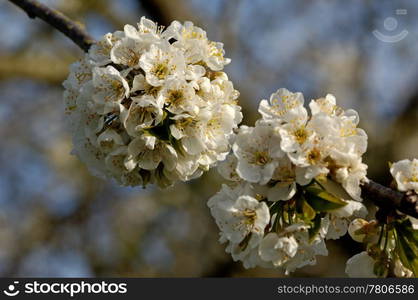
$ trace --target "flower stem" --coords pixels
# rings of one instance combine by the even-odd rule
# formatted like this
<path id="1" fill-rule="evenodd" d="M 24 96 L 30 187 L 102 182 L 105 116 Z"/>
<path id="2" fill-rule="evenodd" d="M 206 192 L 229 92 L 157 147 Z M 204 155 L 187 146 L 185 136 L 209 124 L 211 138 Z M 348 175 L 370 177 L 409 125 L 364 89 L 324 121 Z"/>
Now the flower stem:
<path id="1" fill-rule="evenodd" d="M 386 224 L 382 224 L 381 226 L 381 230 L 379 236 L 378 242 L 377 245 L 379 246 L 379 250 L 381 248 L 381 244 L 383 236 L 385 225 Z"/>

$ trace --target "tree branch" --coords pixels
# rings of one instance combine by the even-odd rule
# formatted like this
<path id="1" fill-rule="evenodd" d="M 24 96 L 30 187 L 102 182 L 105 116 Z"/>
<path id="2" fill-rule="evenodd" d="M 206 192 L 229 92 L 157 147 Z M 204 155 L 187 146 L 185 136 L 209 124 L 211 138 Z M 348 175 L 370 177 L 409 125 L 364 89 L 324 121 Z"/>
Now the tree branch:
<path id="1" fill-rule="evenodd" d="M 418 219 L 418 196 L 414 193 L 402 193 L 389 188 L 370 180 L 368 183 L 365 183 L 361 186 L 362 190 L 362 197 L 368 199 L 380 208 L 392 210 L 396 209 L 397 210 L 403 213 Z"/>
<path id="2" fill-rule="evenodd" d="M 18 6 L 26 12 L 30 18 L 34 18 L 38 17 L 64 34 L 68 37 L 80 47 L 83 51 L 87 52 L 90 47 L 95 41 L 82 27 L 60 12 L 54 9 L 50 8 L 43 4 L 35 0 L 8 0 Z"/>
<path id="3" fill-rule="evenodd" d="M 164 26 L 168 26 L 170 22 L 170 19 L 162 8 L 159 4 L 157 0 L 157 2 L 153 0 L 140 0 L 139 3 L 142 9 L 146 10 L 146 15 L 151 19 L 159 24 Z"/>

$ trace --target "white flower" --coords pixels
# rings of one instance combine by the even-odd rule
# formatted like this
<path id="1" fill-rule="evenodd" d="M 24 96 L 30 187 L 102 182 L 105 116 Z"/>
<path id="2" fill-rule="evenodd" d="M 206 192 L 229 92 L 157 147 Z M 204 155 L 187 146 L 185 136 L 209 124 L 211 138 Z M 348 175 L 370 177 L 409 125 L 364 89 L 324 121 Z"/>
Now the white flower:
<path id="1" fill-rule="evenodd" d="M 241 244 L 233 243 L 229 242 L 225 250 L 228 253 L 230 253 L 234 261 L 242 261 L 244 268 L 248 269 L 253 268 L 257 266 L 266 267 L 264 268 L 272 267 L 271 263 L 262 260 L 259 254 L 259 249 L 257 243 L 252 243 L 253 237 L 251 237 L 248 245 L 244 248 Z"/>
<path id="2" fill-rule="evenodd" d="M 345 112 L 338 116 L 340 123 L 339 135 L 341 139 L 345 142 L 345 149 L 351 152 L 353 152 L 360 156 L 366 152 L 367 148 L 367 135 L 363 129 L 357 127 L 360 121 L 358 113 L 354 110 L 350 109 L 345 111 Z M 343 147 L 339 148 L 342 149 Z"/>
<path id="3" fill-rule="evenodd" d="M 306 127 L 306 123 L 307 121 L 306 116 L 301 117 L 295 116 L 295 119 L 291 120 L 292 121 L 281 126 L 279 130 L 281 138 L 282 138 L 281 143 L 281 147 L 285 152 L 290 153 L 298 152 L 302 151 L 302 148 L 305 143 L 313 142 L 313 131 Z"/>
<path id="4" fill-rule="evenodd" d="M 251 268 L 257 265 L 267 267 L 272 265 L 260 259 L 258 252 L 258 247 L 261 240 L 264 235 L 264 231 L 270 219 L 268 208 L 264 202 L 260 202 L 254 198 L 256 196 L 252 186 L 248 184 L 240 184 L 233 188 L 223 185 L 221 191 L 219 192 L 208 201 L 208 205 L 215 220 L 221 230 L 221 235 L 220 242 L 223 243 L 227 242 L 226 252 L 230 253 L 234 261 L 242 261 L 245 268 Z"/>
<path id="5" fill-rule="evenodd" d="M 203 66 L 199 65 L 187 65 L 185 76 L 185 78 L 194 89 L 198 90 L 200 89 L 199 84 L 199 82 L 203 80 L 208 79 L 207 77 L 204 77 L 206 73 L 206 69 Z"/>
<path id="6" fill-rule="evenodd" d="M 109 153 L 124 145 L 123 139 L 122 138 L 115 130 L 107 128 L 103 132 L 98 135 L 97 139 L 97 143 L 104 153 Z"/>
<path id="7" fill-rule="evenodd" d="M 312 240 L 310 239 L 308 231 L 309 226 L 301 222 L 295 224 L 288 226 L 278 234 L 274 232 L 267 234 L 260 244 L 259 249 L 259 253 L 262 260 L 271 264 L 276 267 L 282 267 L 286 272 L 288 274 L 298 268 L 308 265 L 312 265 L 316 263 L 316 255 L 327 255 L 328 253 L 323 239 L 319 236 Z"/>
<path id="8" fill-rule="evenodd" d="M 242 195 L 235 199 L 227 198 L 223 199 L 219 197 L 207 204 L 210 205 L 215 204 L 215 206 L 210 206 L 217 223 L 224 236 L 233 243 L 239 243 L 250 234 L 255 237 L 262 237 L 264 234 L 264 230 L 270 219 L 269 211 L 267 206 L 264 202 L 260 202 L 251 196 L 246 195 Z"/>
<path id="9" fill-rule="evenodd" d="M 275 233 L 268 233 L 264 238 L 260 244 L 259 251 L 260 256 L 263 260 L 267 261 L 271 261 L 275 267 L 281 266 L 297 254 L 298 244 L 296 240 L 293 236 L 287 237 L 280 237 Z"/>
<path id="10" fill-rule="evenodd" d="M 203 112 L 207 115 L 207 120 L 204 132 L 204 138 L 206 142 L 207 147 L 211 150 L 215 150 L 219 153 L 225 153 L 230 151 L 230 143 L 229 141 L 233 132 L 233 130 L 237 128 L 237 124 L 241 122 L 242 118 L 242 114 L 240 108 L 235 105 L 227 104 L 221 104 L 217 103 L 210 107 L 205 108 Z"/>
<path id="11" fill-rule="evenodd" d="M 184 79 L 173 79 L 167 81 L 162 90 L 159 96 L 161 100 L 166 106 L 166 110 L 174 114 L 179 114 L 183 113 L 196 114 L 198 113 L 200 108 L 199 105 L 202 106 L 201 99 L 198 98 L 195 93 L 195 89 Z"/>
<path id="12" fill-rule="evenodd" d="M 76 62 L 70 66 L 70 72 L 68 77 L 64 82 L 63 84 L 66 89 L 71 89 L 77 91 L 86 83 L 92 79 L 92 67 L 93 67 L 91 63 L 88 59 L 85 58 L 81 60 Z"/>
<path id="13" fill-rule="evenodd" d="M 141 136 L 136 138 L 129 143 L 128 148 L 127 154 L 125 162 L 125 167 L 129 170 L 133 170 L 137 166 L 145 170 L 155 170 L 161 162 L 167 170 L 172 170 L 176 167 L 177 154 L 175 150 L 171 145 L 152 136 L 148 136 L 145 134 Z"/>
<path id="14" fill-rule="evenodd" d="M 397 184 L 398 190 L 405 192 L 405 191 L 412 190 L 418 193 L 418 159 L 409 160 L 405 159 L 392 164 L 390 171 Z"/>
<path id="15" fill-rule="evenodd" d="M 148 95 L 146 95 L 139 97 L 131 97 L 132 101 L 128 111 L 122 104 L 121 109 L 120 117 L 121 121 L 124 125 L 128 134 L 133 137 L 141 134 L 143 129 L 151 128 L 158 125 L 162 122 L 163 116 L 163 104 L 153 97 Z"/>
<path id="16" fill-rule="evenodd" d="M 176 140 L 180 140 L 182 148 L 187 154 L 191 155 L 195 155 L 200 153 L 206 150 L 206 146 L 204 140 L 204 132 L 205 122 L 202 117 L 198 118 L 188 114 L 180 114 L 172 117 L 173 122 L 170 126 L 170 133 Z"/>
<path id="17" fill-rule="evenodd" d="M 65 107 L 65 112 L 67 116 L 67 122 L 71 129 L 74 131 L 80 121 L 81 115 L 80 111 L 84 111 L 87 103 L 79 103 L 79 101 L 84 99 L 81 95 L 80 88 L 84 85 L 90 82 L 92 78 L 92 65 L 88 60 L 84 58 L 70 66 L 70 72 L 68 77 L 63 83 L 65 90 L 63 95 L 64 99 Z"/>
<path id="18" fill-rule="evenodd" d="M 148 83 L 153 86 L 160 86 L 164 84 L 166 80 L 173 78 L 183 78 L 185 70 L 185 64 L 184 59 L 179 51 L 175 49 L 170 48 L 169 44 L 158 45 L 152 44 L 149 50 L 142 55 L 139 61 L 139 65 L 146 73 L 145 77 Z"/>
<path id="19" fill-rule="evenodd" d="M 256 127 L 241 126 L 240 130 L 236 138 L 233 148 L 234 154 L 238 159 L 237 172 L 240 177 L 250 182 L 264 184 L 268 182 L 272 177 L 276 167 L 278 166 L 278 158 L 282 157 L 283 153 L 280 147 L 280 138 L 272 124 L 260 122 L 256 124 Z"/>
<path id="20" fill-rule="evenodd" d="M 368 255 L 366 251 L 364 251 L 358 254 L 357 254 L 350 258 L 347 262 L 345 271 L 349 277 L 366 278 L 374 278 L 378 277 L 374 274 L 374 266 L 375 262 L 373 258 Z"/>
<path id="21" fill-rule="evenodd" d="M 303 120 L 307 119 L 307 114 L 306 110 L 303 106 L 304 100 L 302 93 L 293 93 L 287 90 L 288 89 L 281 88 L 271 95 L 269 104 L 267 100 L 261 100 L 259 107 L 259 112 L 263 117 L 265 119 L 277 119 L 283 122 L 289 122 L 293 120 L 301 118 Z"/>
<path id="22" fill-rule="evenodd" d="M 296 168 L 291 162 L 287 156 L 286 156 L 278 160 L 278 165 L 271 179 L 275 182 L 274 186 L 269 189 L 268 196 L 268 201 L 288 200 L 292 198 L 295 194 L 297 190 L 296 181 L 296 175 L 295 170 Z"/>
<path id="23" fill-rule="evenodd" d="M 95 43 L 91 46 L 88 53 L 91 60 L 96 66 L 102 66 L 107 64 L 111 62 L 110 55 L 110 53 L 112 49 L 114 43 L 118 41 L 120 37 L 119 34 L 114 34 L 108 33 L 103 36 L 102 39 Z"/>
<path id="24" fill-rule="evenodd" d="M 107 113 L 115 109 L 119 108 L 119 104 L 123 99 L 129 95 L 129 87 L 127 82 L 113 66 L 102 67 L 97 67 L 93 68 L 93 78 L 92 80 L 94 89 L 93 92 L 92 99 L 98 103 L 104 106 L 104 113 Z"/>
<path id="25" fill-rule="evenodd" d="M 348 230 L 348 232 L 352 239 L 360 243 L 362 243 L 366 237 L 366 234 L 364 233 L 357 233 L 357 231 L 363 228 L 369 224 L 369 222 L 361 218 L 355 218 L 350 224 Z"/>
<path id="26" fill-rule="evenodd" d="M 346 205 L 338 209 L 331 211 L 328 216 L 330 222 L 326 236 L 327 239 L 337 239 L 346 234 L 349 226 L 352 219 L 356 217 L 360 217 L 364 218 L 367 214 L 367 210 L 365 206 L 361 202 L 353 201 L 346 201 L 347 203 Z"/>
<path id="27" fill-rule="evenodd" d="M 221 70 L 224 66 L 230 62 L 230 59 L 224 58 L 223 44 L 218 42 L 213 42 L 208 40 L 205 31 L 198 27 L 194 26 L 192 22 L 186 22 L 182 26 L 178 21 L 174 21 L 167 30 L 174 33 L 173 38 L 177 40 L 173 45 L 184 50 L 186 54 L 185 56 L 188 62 L 193 64 L 202 61 L 211 69 L 215 71 Z"/>
<path id="28" fill-rule="evenodd" d="M 360 186 L 361 182 L 366 180 L 367 169 L 367 165 L 361 162 L 361 160 L 353 158 L 353 160 L 348 161 L 346 166 L 340 167 L 333 170 L 332 174 L 335 174 L 334 177 L 336 181 L 340 182 L 349 195 L 354 199 L 361 202 L 361 190 Z"/>
<path id="29" fill-rule="evenodd" d="M 222 69 L 229 60 L 224 58 L 221 44 L 208 40 L 203 30 L 188 23 L 183 25 L 175 21 L 166 29 L 143 17 L 137 26 L 125 25 L 122 31 L 107 34 L 98 42 L 92 46 L 84 58 L 70 67 L 70 73 L 64 84 L 64 99 L 68 125 L 73 134 L 74 152 L 95 175 L 105 178 L 114 178 L 119 184 L 132 185 L 155 183 L 162 187 L 168 186 L 179 180 L 186 181 L 200 176 L 219 161 L 224 160 L 230 150 L 231 136 L 242 119 L 241 109 L 237 104 L 238 93 Z"/>
<path id="30" fill-rule="evenodd" d="M 175 170 L 178 177 L 178 180 L 186 181 L 200 177 L 202 175 L 203 171 L 207 171 L 209 169 L 205 169 L 205 166 L 200 165 L 200 156 L 198 155 L 179 155 L 178 158 L 177 164 Z"/>
<path id="31" fill-rule="evenodd" d="M 217 169 L 218 171 L 224 179 L 237 182 L 241 180 L 241 179 L 237 173 L 236 170 L 238 160 L 237 159 L 234 155 L 228 155 L 226 159 L 220 163 L 218 165 Z"/>
<path id="32" fill-rule="evenodd" d="M 155 97 L 153 98 L 157 98 L 161 89 L 161 87 L 155 87 L 149 84 L 146 80 L 144 75 L 142 74 L 139 74 L 135 75 L 133 80 L 132 83 L 132 87 L 130 91 L 131 95 L 149 95 Z"/>
<path id="33" fill-rule="evenodd" d="M 289 236 L 293 236 L 296 241 L 298 245 L 297 251 L 295 255 L 285 263 L 283 267 L 284 267 L 286 274 L 288 274 L 298 268 L 308 265 L 312 265 L 316 264 L 316 255 L 329 255 L 325 245 L 323 238 L 320 236 L 318 236 L 312 240 L 311 239 L 308 232 L 309 226 L 302 222 L 300 222 L 292 225 L 288 226 L 284 229 L 283 234 Z"/>
<path id="34" fill-rule="evenodd" d="M 285 272 L 287 275 L 294 271 L 298 268 L 301 268 L 308 265 L 315 265 L 317 261 L 316 258 L 317 255 L 326 256 L 328 255 L 328 251 L 325 244 L 324 240 L 320 238 L 315 239 L 313 242 L 309 243 L 307 238 L 308 234 L 306 233 L 302 234 L 300 233 L 295 236 L 299 244 L 298 252 L 285 266 Z M 303 236 L 300 240 L 298 236 Z"/>
<path id="35" fill-rule="evenodd" d="M 163 36 L 167 41 L 170 37 L 162 31 L 162 27 L 157 25 L 156 23 L 142 16 L 140 21 L 137 25 L 138 27 L 138 31 L 132 26 L 128 27 L 129 33 L 128 33 L 125 25 L 125 30 L 126 36 L 131 37 L 139 37 L 144 43 L 149 44 L 158 42 Z"/>
<path id="36" fill-rule="evenodd" d="M 127 171 L 124 166 L 124 161 L 127 151 L 127 147 L 125 146 L 121 146 L 116 149 L 107 155 L 105 159 L 105 163 L 110 173 L 114 174 L 117 178 L 119 178 Z"/>
<path id="37" fill-rule="evenodd" d="M 110 56 L 113 63 L 123 65 L 134 68 L 138 68 L 139 61 L 141 56 L 141 53 L 144 47 L 143 43 L 139 40 L 126 37 L 115 43 L 110 52 Z"/>
<path id="38" fill-rule="evenodd" d="M 309 104 L 309 105 L 312 115 L 323 113 L 327 115 L 332 116 L 340 113 L 341 112 L 341 108 L 339 108 L 336 104 L 336 100 L 335 96 L 331 94 L 327 94 L 325 98 L 320 98 L 316 100 L 312 100 Z"/>

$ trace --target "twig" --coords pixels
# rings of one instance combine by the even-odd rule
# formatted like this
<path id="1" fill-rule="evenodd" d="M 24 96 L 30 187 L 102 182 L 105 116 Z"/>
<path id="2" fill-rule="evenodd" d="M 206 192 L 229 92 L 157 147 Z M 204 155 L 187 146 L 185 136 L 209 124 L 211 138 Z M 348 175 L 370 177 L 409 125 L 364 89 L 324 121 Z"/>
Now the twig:
<path id="1" fill-rule="evenodd" d="M 384 209 L 394 210 L 395 209 L 403 213 L 418 219 L 418 197 L 414 192 L 403 193 L 396 191 L 370 180 L 368 183 L 365 183 L 361 186 L 362 190 L 362 197 L 371 201 L 377 206 Z"/>
<path id="2" fill-rule="evenodd" d="M 95 41 L 82 27 L 60 12 L 54 9 L 50 8 L 43 4 L 35 0 L 8 0 L 18 6 L 26 12 L 30 18 L 34 18 L 38 17 L 58 30 L 64 34 L 68 37 L 80 47 L 83 51 L 87 52 L 90 47 Z"/>

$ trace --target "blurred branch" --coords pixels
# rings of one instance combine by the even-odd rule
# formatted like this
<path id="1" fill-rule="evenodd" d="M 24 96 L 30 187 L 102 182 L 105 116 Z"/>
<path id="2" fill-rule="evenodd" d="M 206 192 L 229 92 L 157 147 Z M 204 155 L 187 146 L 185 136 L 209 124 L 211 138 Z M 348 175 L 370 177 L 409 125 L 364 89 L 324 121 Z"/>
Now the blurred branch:
<path id="1" fill-rule="evenodd" d="M 181 0 L 174 1 L 162 0 L 138 0 L 139 6 L 143 9 L 142 12 L 151 19 L 161 25 L 167 26 L 174 20 L 178 20 L 182 22 L 186 20 L 193 21 L 194 23 L 198 23 L 199 19 L 198 19 L 190 6 L 191 6 L 188 2 Z"/>
<path id="2" fill-rule="evenodd" d="M 162 25 L 166 26 L 170 23 L 170 19 L 164 11 L 158 1 L 148 0 L 140 0 L 140 4 L 142 7 L 146 12 L 149 18 L 157 22 Z"/>
<path id="3" fill-rule="evenodd" d="M 76 23 L 60 12 L 45 5 L 35 0 L 8 0 L 18 6 L 26 12 L 30 18 L 34 18 L 38 17 L 67 36 L 80 47 L 83 51 L 87 52 L 90 47 L 94 42 L 94 39 L 85 31 L 83 27 Z"/>
<path id="4" fill-rule="evenodd" d="M 382 209 L 397 210 L 403 213 L 418 219 L 418 196 L 414 193 L 403 193 L 399 192 L 375 182 L 371 180 L 369 182 L 362 185 L 362 197 L 370 200 L 377 206 Z"/>
<path id="5" fill-rule="evenodd" d="M 68 66 L 74 59 L 73 57 L 53 58 L 49 55 L 23 56 L 25 55 L 0 55 L 0 79 L 19 78 L 28 78 L 54 84 L 61 84 L 68 74 Z M 36 56 L 36 59 L 32 58 Z"/>

